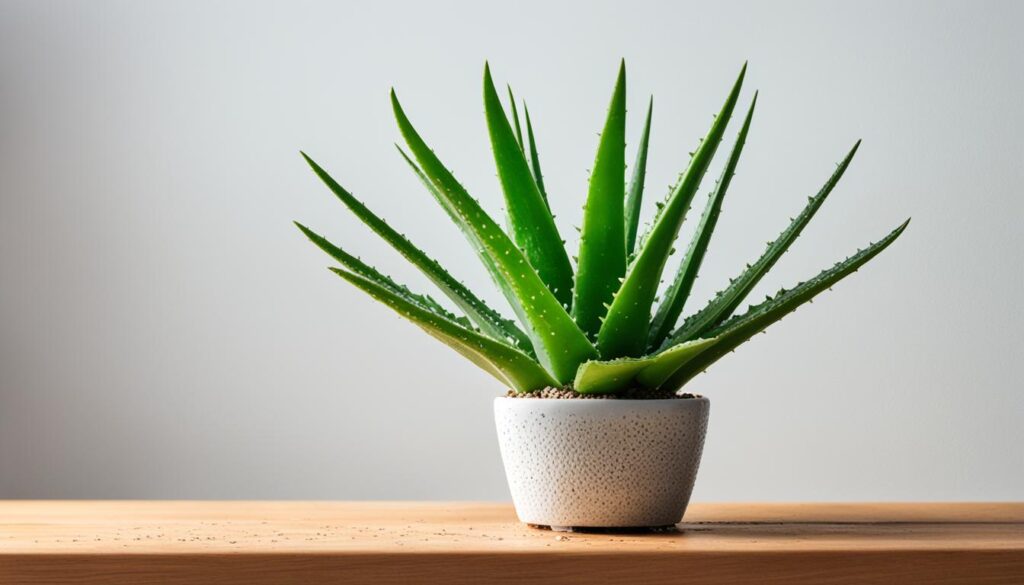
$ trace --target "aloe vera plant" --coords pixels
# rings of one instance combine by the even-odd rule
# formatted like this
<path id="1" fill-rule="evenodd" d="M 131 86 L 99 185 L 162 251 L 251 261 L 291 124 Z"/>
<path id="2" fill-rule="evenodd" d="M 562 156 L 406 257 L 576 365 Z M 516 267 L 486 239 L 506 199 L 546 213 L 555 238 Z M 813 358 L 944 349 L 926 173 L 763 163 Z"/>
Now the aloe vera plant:
<path id="1" fill-rule="evenodd" d="M 507 112 L 486 64 L 482 83 L 485 118 L 507 212 L 505 230 L 459 182 L 414 127 L 393 90 L 390 98 L 398 126 L 410 154 L 399 148 L 401 156 L 469 242 L 515 314 L 514 322 L 486 304 L 447 270 L 350 193 L 308 155 L 302 154 L 319 178 L 363 222 L 428 277 L 450 304 L 412 291 L 300 223 L 299 230 L 340 265 L 331 268 L 337 275 L 397 312 L 519 393 L 553 386 L 570 387 L 580 393 L 615 393 L 637 388 L 673 392 L 736 347 L 861 267 L 901 235 L 909 219 L 883 238 L 807 280 L 737 314 L 748 294 L 800 235 L 850 165 L 860 143 L 856 143 L 820 189 L 765 251 L 701 309 L 681 318 L 704 259 L 751 126 L 757 97 L 755 92 L 675 275 L 664 274 L 678 235 L 740 101 L 746 65 L 741 70 L 714 120 L 664 201 L 658 202 L 655 218 L 643 236 L 638 236 L 653 106 L 649 104 L 630 176 L 626 178 L 626 72 L 624 62 L 619 68 L 587 191 L 575 269 L 550 208 L 550 196 L 543 180 L 533 123 L 524 101 L 520 110 L 509 87 Z M 659 285 L 668 276 L 668 283 L 658 303 Z"/>

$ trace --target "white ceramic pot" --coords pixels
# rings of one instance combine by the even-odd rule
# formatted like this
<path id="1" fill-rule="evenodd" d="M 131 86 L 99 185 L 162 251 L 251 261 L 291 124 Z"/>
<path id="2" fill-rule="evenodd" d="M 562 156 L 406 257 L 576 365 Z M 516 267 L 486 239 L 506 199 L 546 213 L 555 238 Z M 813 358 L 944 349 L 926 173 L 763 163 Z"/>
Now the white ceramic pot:
<path id="1" fill-rule="evenodd" d="M 516 512 L 522 522 L 559 529 L 668 526 L 680 522 L 686 509 L 701 459 L 710 405 L 707 398 L 654 400 L 498 398 L 493 403 L 501 453 Z"/>

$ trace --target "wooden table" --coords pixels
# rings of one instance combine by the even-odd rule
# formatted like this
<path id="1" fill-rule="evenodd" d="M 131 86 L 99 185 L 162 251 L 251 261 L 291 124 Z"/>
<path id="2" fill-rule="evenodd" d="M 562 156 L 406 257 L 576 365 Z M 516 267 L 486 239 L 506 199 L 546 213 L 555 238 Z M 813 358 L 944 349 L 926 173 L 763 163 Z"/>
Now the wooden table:
<path id="1" fill-rule="evenodd" d="M 134 584 L 165 583 L 272 584 L 359 583 L 397 584 L 434 582 L 452 585 L 492 583 L 572 583 L 787 584 L 1024 584 L 1024 504 L 694 504 L 677 530 L 657 533 L 556 533 L 519 525 L 509 504 L 455 503 L 330 502 L 0 501 L 0 583 L 75 583 Z"/>

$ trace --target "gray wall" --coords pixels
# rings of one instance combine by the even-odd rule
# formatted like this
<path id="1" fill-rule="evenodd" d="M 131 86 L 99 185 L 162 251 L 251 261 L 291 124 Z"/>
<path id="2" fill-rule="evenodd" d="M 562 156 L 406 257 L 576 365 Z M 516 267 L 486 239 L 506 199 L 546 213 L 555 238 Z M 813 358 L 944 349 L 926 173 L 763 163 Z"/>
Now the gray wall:
<path id="1" fill-rule="evenodd" d="M 752 133 L 696 294 L 701 302 L 775 236 L 858 137 L 865 144 L 834 196 L 754 296 L 802 279 L 914 216 L 906 235 L 872 264 L 692 382 L 713 400 L 713 417 L 696 498 L 703 500 L 1015 500 L 1024 496 L 1024 311 L 1024 247 L 1021 235 L 1024 141 L 1021 3 L 642 3 L 457 3 L 25 2 L 0 3 L 0 497 L 506 499 L 489 404 L 503 390 L 485 374 L 323 270 L 328 263 L 289 223 L 303 219 L 417 288 L 423 279 L 350 217 L 305 167 L 297 151 L 309 151 L 379 211 L 496 303 L 500 301 L 462 239 L 397 157 L 387 90 L 394 83 L 415 122 L 472 191 L 495 213 L 502 207 L 482 117 L 479 83 L 484 60 L 530 102 L 553 203 L 565 234 L 574 236 L 592 157 L 619 57 L 629 64 L 630 146 L 634 146 L 647 95 L 657 95 L 648 184 L 659 198 L 704 131 L 745 58 L 751 63 L 744 99 L 762 90 Z"/>

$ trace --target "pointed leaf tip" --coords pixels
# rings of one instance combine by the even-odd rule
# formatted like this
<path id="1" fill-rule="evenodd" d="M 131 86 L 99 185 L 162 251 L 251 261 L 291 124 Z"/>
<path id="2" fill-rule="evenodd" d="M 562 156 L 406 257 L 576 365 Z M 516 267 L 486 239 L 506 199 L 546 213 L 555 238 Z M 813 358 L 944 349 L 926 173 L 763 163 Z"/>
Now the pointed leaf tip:
<path id="1" fill-rule="evenodd" d="M 744 298 L 799 236 L 836 185 L 845 172 L 852 160 L 859 145 L 859 140 L 838 165 L 826 182 L 816 194 L 808 197 L 808 202 L 802 211 L 794 218 L 790 218 L 790 225 L 776 238 L 772 242 L 758 260 L 751 264 L 747 263 L 745 271 L 730 281 L 730 286 L 723 292 L 717 295 L 701 310 L 687 318 L 680 328 L 681 339 L 690 339 L 700 337 L 726 320 L 740 304 Z"/>
<path id="2" fill-rule="evenodd" d="M 497 339 L 514 338 L 514 343 L 528 353 L 532 351 L 530 343 L 525 334 L 495 311 L 491 309 L 463 285 L 443 269 L 437 261 L 430 257 L 368 208 L 333 179 L 328 173 L 311 162 L 315 172 L 344 205 L 350 209 L 360 220 L 392 246 L 403 256 L 419 269 L 470 318 L 483 328 L 485 333 Z M 315 234 L 309 239 L 333 256 L 335 245 L 323 246 L 330 243 Z M 419 169 L 409 160 L 410 165 L 419 173 Z"/>
<path id="3" fill-rule="evenodd" d="M 556 384 L 556 380 L 529 356 L 511 346 L 487 337 L 456 318 L 437 312 L 426 298 L 414 296 L 404 291 L 391 288 L 389 282 L 338 269 L 332 269 L 337 275 L 391 308 L 401 316 L 415 324 L 503 382 L 522 392 Z"/>
<path id="4" fill-rule="evenodd" d="M 626 247 L 624 206 L 625 192 L 625 144 L 626 92 L 625 69 L 621 66 L 614 87 L 607 114 L 600 136 L 597 152 L 590 176 L 582 226 L 572 310 L 576 323 L 591 336 L 596 335 L 601 326 L 601 319 L 605 314 L 604 303 L 610 301 L 619 287 L 618 279 L 626 273 Z"/>
<path id="5" fill-rule="evenodd" d="M 533 346 L 540 360 L 561 381 L 570 381 L 579 364 L 595 355 L 597 351 L 572 320 L 532 266 L 527 266 L 527 257 L 459 182 L 417 132 L 398 104 L 394 101 L 395 116 L 402 134 L 412 154 L 418 162 L 430 191 L 474 246 L 491 275 L 519 317 L 528 327 Z M 493 108 L 486 107 L 487 103 L 496 101 L 496 95 L 485 94 L 485 111 L 490 111 L 488 117 L 503 122 L 502 129 L 507 133 L 508 120 L 499 112 L 500 102 Z M 553 227 L 553 222 L 548 214 L 548 223 Z M 517 144 L 514 149 L 522 156 Z"/>
<path id="6" fill-rule="evenodd" d="M 756 100 L 756 96 L 750 105 L 731 152 L 704 209 L 700 222 L 672 283 L 665 293 L 665 301 L 659 306 L 653 319 L 648 342 L 651 347 L 658 347 L 674 328 L 695 282 L 720 214 L 723 200 L 729 187 L 745 143 L 754 113 Z"/>
<path id="7" fill-rule="evenodd" d="M 880 240 L 808 280 L 801 282 L 770 300 L 750 307 L 746 313 L 733 317 L 707 333 L 707 337 L 717 338 L 721 341 L 716 348 L 700 356 L 691 364 L 677 372 L 662 387 L 675 389 L 750 338 L 793 311 L 805 302 L 811 302 L 813 297 L 859 269 L 898 238 L 906 226 L 906 222 Z"/>
<path id="8" fill-rule="evenodd" d="M 530 264 L 562 306 L 571 302 L 572 268 L 544 195 L 527 159 L 516 102 L 510 85 L 508 89 L 510 115 L 514 125 L 510 122 L 491 78 L 485 74 L 483 98 L 488 131 L 495 162 L 504 197 L 510 234 Z M 531 159 L 535 153 L 532 131 L 532 127 L 528 127 L 532 150 Z"/>
<path id="9" fill-rule="evenodd" d="M 629 266 L 626 279 L 613 295 L 613 303 L 598 334 L 598 350 L 604 355 L 640 355 L 646 347 L 650 326 L 650 313 L 662 272 L 688 209 L 724 133 L 742 87 L 742 75 L 734 82 L 726 100 L 707 133 L 691 159 L 688 167 L 672 190 L 666 202 L 660 205 L 647 237 L 643 239 L 636 256 Z"/>
<path id="10" fill-rule="evenodd" d="M 652 115 L 653 111 L 653 94 L 650 99 L 633 169 L 632 177 L 626 191 L 625 212 L 625 221 L 627 258 L 632 258 L 634 254 L 637 233 L 639 225 L 639 219 L 646 176 L 646 165 Z"/>

